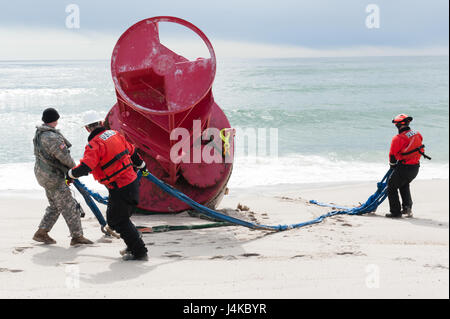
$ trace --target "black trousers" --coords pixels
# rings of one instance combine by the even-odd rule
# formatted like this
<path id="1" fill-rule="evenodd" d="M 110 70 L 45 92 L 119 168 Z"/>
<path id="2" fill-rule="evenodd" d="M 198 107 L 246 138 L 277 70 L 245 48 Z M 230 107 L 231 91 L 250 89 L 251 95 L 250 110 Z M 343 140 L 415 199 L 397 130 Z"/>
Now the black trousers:
<path id="1" fill-rule="evenodd" d="M 413 202 L 411 197 L 410 188 L 410 184 L 416 177 L 419 171 L 419 165 L 405 165 L 399 164 L 395 169 L 388 182 L 388 186 L 387 190 L 390 208 L 390 212 L 394 215 L 401 215 L 401 210 L 407 208 L 412 208 Z M 400 191 L 401 198 L 402 200 L 402 204 L 400 204 L 399 196 L 398 191 Z"/>
<path id="2" fill-rule="evenodd" d="M 135 181 L 121 188 L 109 189 L 109 196 L 107 209 L 106 213 L 108 225 L 121 236 L 130 252 L 135 256 L 139 257 L 147 253 L 147 250 L 139 232 L 131 221 L 130 218 L 133 212 L 134 207 L 138 204 L 139 198 L 139 183 L 137 179 Z"/>

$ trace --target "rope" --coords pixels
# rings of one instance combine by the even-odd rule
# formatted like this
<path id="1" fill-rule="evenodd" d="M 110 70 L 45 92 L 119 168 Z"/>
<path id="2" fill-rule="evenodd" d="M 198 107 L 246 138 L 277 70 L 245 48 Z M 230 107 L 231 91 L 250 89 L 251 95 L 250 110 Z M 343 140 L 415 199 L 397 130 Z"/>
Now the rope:
<path id="1" fill-rule="evenodd" d="M 229 223 L 246 227 L 253 229 L 257 229 L 275 231 L 282 231 L 290 229 L 298 228 L 322 222 L 325 218 L 337 215 L 361 215 L 375 211 L 380 204 L 384 201 L 387 196 L 387 183 L 394 169 L 390 169 L 383 178 L 381 182 L 377 183 L 377 190 L 365 203 L 358 207 L 351 208 L 338 206 L 330 204 L 326 204 L 311 200 L 310 203 L 327 207 L 339 208 L 341 210 L 335 210 L 309 221 L 290 225 L 280 225 L 272 226 L 253 223 L 222 214 L 196 202 L 181 192 L 157 178 L 148 171 L 143 174 L 139 171 L 138 178 L 144 177 L 151 181 L 167 193 L 185 203 L 203 215 Z M 100 203 L 107 204 L 107 198 L 91 191 L 83 184 L 75 179 L 74 184 L 81 191 L 84 198 L 83 192 L 93 198 Z M 102 223 L 97 215 L 96 211 L 100 212 L 91 198 L 92 205 L 86 201 L 98 219 Z"/>
<path id="2" fill-rule="evenodd" d="M 142 233 L 149 233 L 164 232 L 171 231 L 186 230 L 201 229 L 218 227 L 229 226 L 232 224 L 225 222 L 216 222 L 218 223 L 214 223 L 195 225 L 164 225 L 147 227 L 143 226 L 136 226 L 137 229 Z"/>

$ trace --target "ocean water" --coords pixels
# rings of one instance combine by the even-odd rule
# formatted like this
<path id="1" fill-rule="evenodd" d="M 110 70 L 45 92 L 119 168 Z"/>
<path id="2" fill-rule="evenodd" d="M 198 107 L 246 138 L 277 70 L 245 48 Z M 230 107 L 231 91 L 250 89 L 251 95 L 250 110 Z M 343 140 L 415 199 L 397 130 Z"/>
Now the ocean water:
<path id="1" fill-rule="evenodd" d="M 241 136 L 236 136 L 239 149 L 230 183 L 231 187 L 245 187 L 293 183 L 376 180 L 383 176 L 388 167 L 387 158 L 390 142 L 396 131 L 391 121 L 396 114 L 407 113 L 415 118 L 411 127 L 420 131 L 432 161 L 423 160 L 419 178 L 448 178 L 449 146 L 449 72 L 448 57 L 361 57 L 355 58 L 262 59 L 258 60 L 219 60 L 213 90 L 215 99 L 228 117 L 233 127 L 244 129 L 265 129 L 276 128 L 278 132 L 278 149 L 276 157 L 262 153 L 246 154 Z M 43 110 L 47 107 L 55 107 L 61 114 L 59 128 L 73 144 L 72 155 L 77 161 L 82 155 L 88 133 L 81 128 L 84 112 L 93 109 L 105 114 L 116 101 L 108 60 L 102 61 L 0 61 L 0 189 L 39 189 L 33 174 L 33 154 L 32 139 Z"/>

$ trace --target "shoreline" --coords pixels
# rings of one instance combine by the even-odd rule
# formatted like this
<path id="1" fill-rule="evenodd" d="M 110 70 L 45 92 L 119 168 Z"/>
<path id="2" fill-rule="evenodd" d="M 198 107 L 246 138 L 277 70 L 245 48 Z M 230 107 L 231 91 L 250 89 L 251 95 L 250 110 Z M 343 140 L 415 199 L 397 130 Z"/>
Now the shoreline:
<path id="1" fill-rule="evenodd" d="M 3 221 L 0 227 L 3 239 L 0 243 L 0 298 L 203 298 L 271 298 L 449 298 L 449 233 L 448 180 L 415 180 L 411 186 L 414 203 L 414 219 L 393 220 L 383 217 L 388 209 L 386 200 L 375 213 L 362 216 L 336 216 L 325 219 L 322 223 L 277 233 L 253 230 L 238 226 L 144 234 L 150 257 L 148 262 L 122 262 L 118 252 L 124 245 L 121 240 L 104 238 L 95 218 L 81 200 L 86 216 L 82 221 L 86 237 L 94 241 L 94 245 L 76 248 L 69 247 L 68 229 L 61 217 L 50 234 L 58 243 L 49 247 L 33 242 L 31 238 L 44 212 L 46 205 L 45 195 L 34 191 L 26 192 L 0 191 L 0 211 Z M 353 182 L 254 187 L 246 190 L 231 188 L 229 195 L 225 196 L 217 209 L 226 209 L 242 218 L 269 225 L 286 224 L 308 221 L 332 209 L 308 204 L 309 199 L 351 206 L 366 200 L 376 189 L 376 182 Z M 181 213 L 174 215 L 133 215 L 134 224 L 143 226 L 204 224 L 210 222 Z M 236 211 L 237 204 L 248 206 L 250 211 Z M 105 212 L 103 204 L 100 209 Z"/>

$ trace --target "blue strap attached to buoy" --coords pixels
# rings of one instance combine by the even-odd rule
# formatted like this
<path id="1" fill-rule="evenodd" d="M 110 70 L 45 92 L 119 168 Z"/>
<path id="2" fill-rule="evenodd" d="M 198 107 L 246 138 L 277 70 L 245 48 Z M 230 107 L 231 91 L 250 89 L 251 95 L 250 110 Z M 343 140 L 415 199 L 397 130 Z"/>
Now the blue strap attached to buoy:
<path id="1" fill-rule="evenodd" d="M 359 215 L 374 212 L 377 208 L 387 197 L 387 183 L 394 169 L 390 169 L 383 178 L 381 182 L 377 183 L 377 190 L 365 203 L 357 207 L 351 208 L 321 203 L 311 200 L 310 203 L 322 206 L 337 208 L 338 209 L 320 216 L 315 219 L 309 221 L 296 224 L 271 226 L 258 224 L 249 222 L 225 215 L 200 204 L 196 202 L 180 191 L 162 181 L 149 172 L 145 172 L 145 177 L 164 191 L 187 204 L 198 212 L 208 217 L 224 221 L 253 229 L 258 229 L 276 231 L 282 231 L 306 226 L 322 222 L 325 218 L 337 215 Z M 100 211 L 92 199 L 93 198 L 98 202 L 106 205 L 109 199 L 89 190 L 81 181 L 75 180 L 73 185 L 78 189 L 97 218 L 102 226 L 107 224 Z M 138 171 L 138 177 L 142 178 L 142 173 Z"/>

